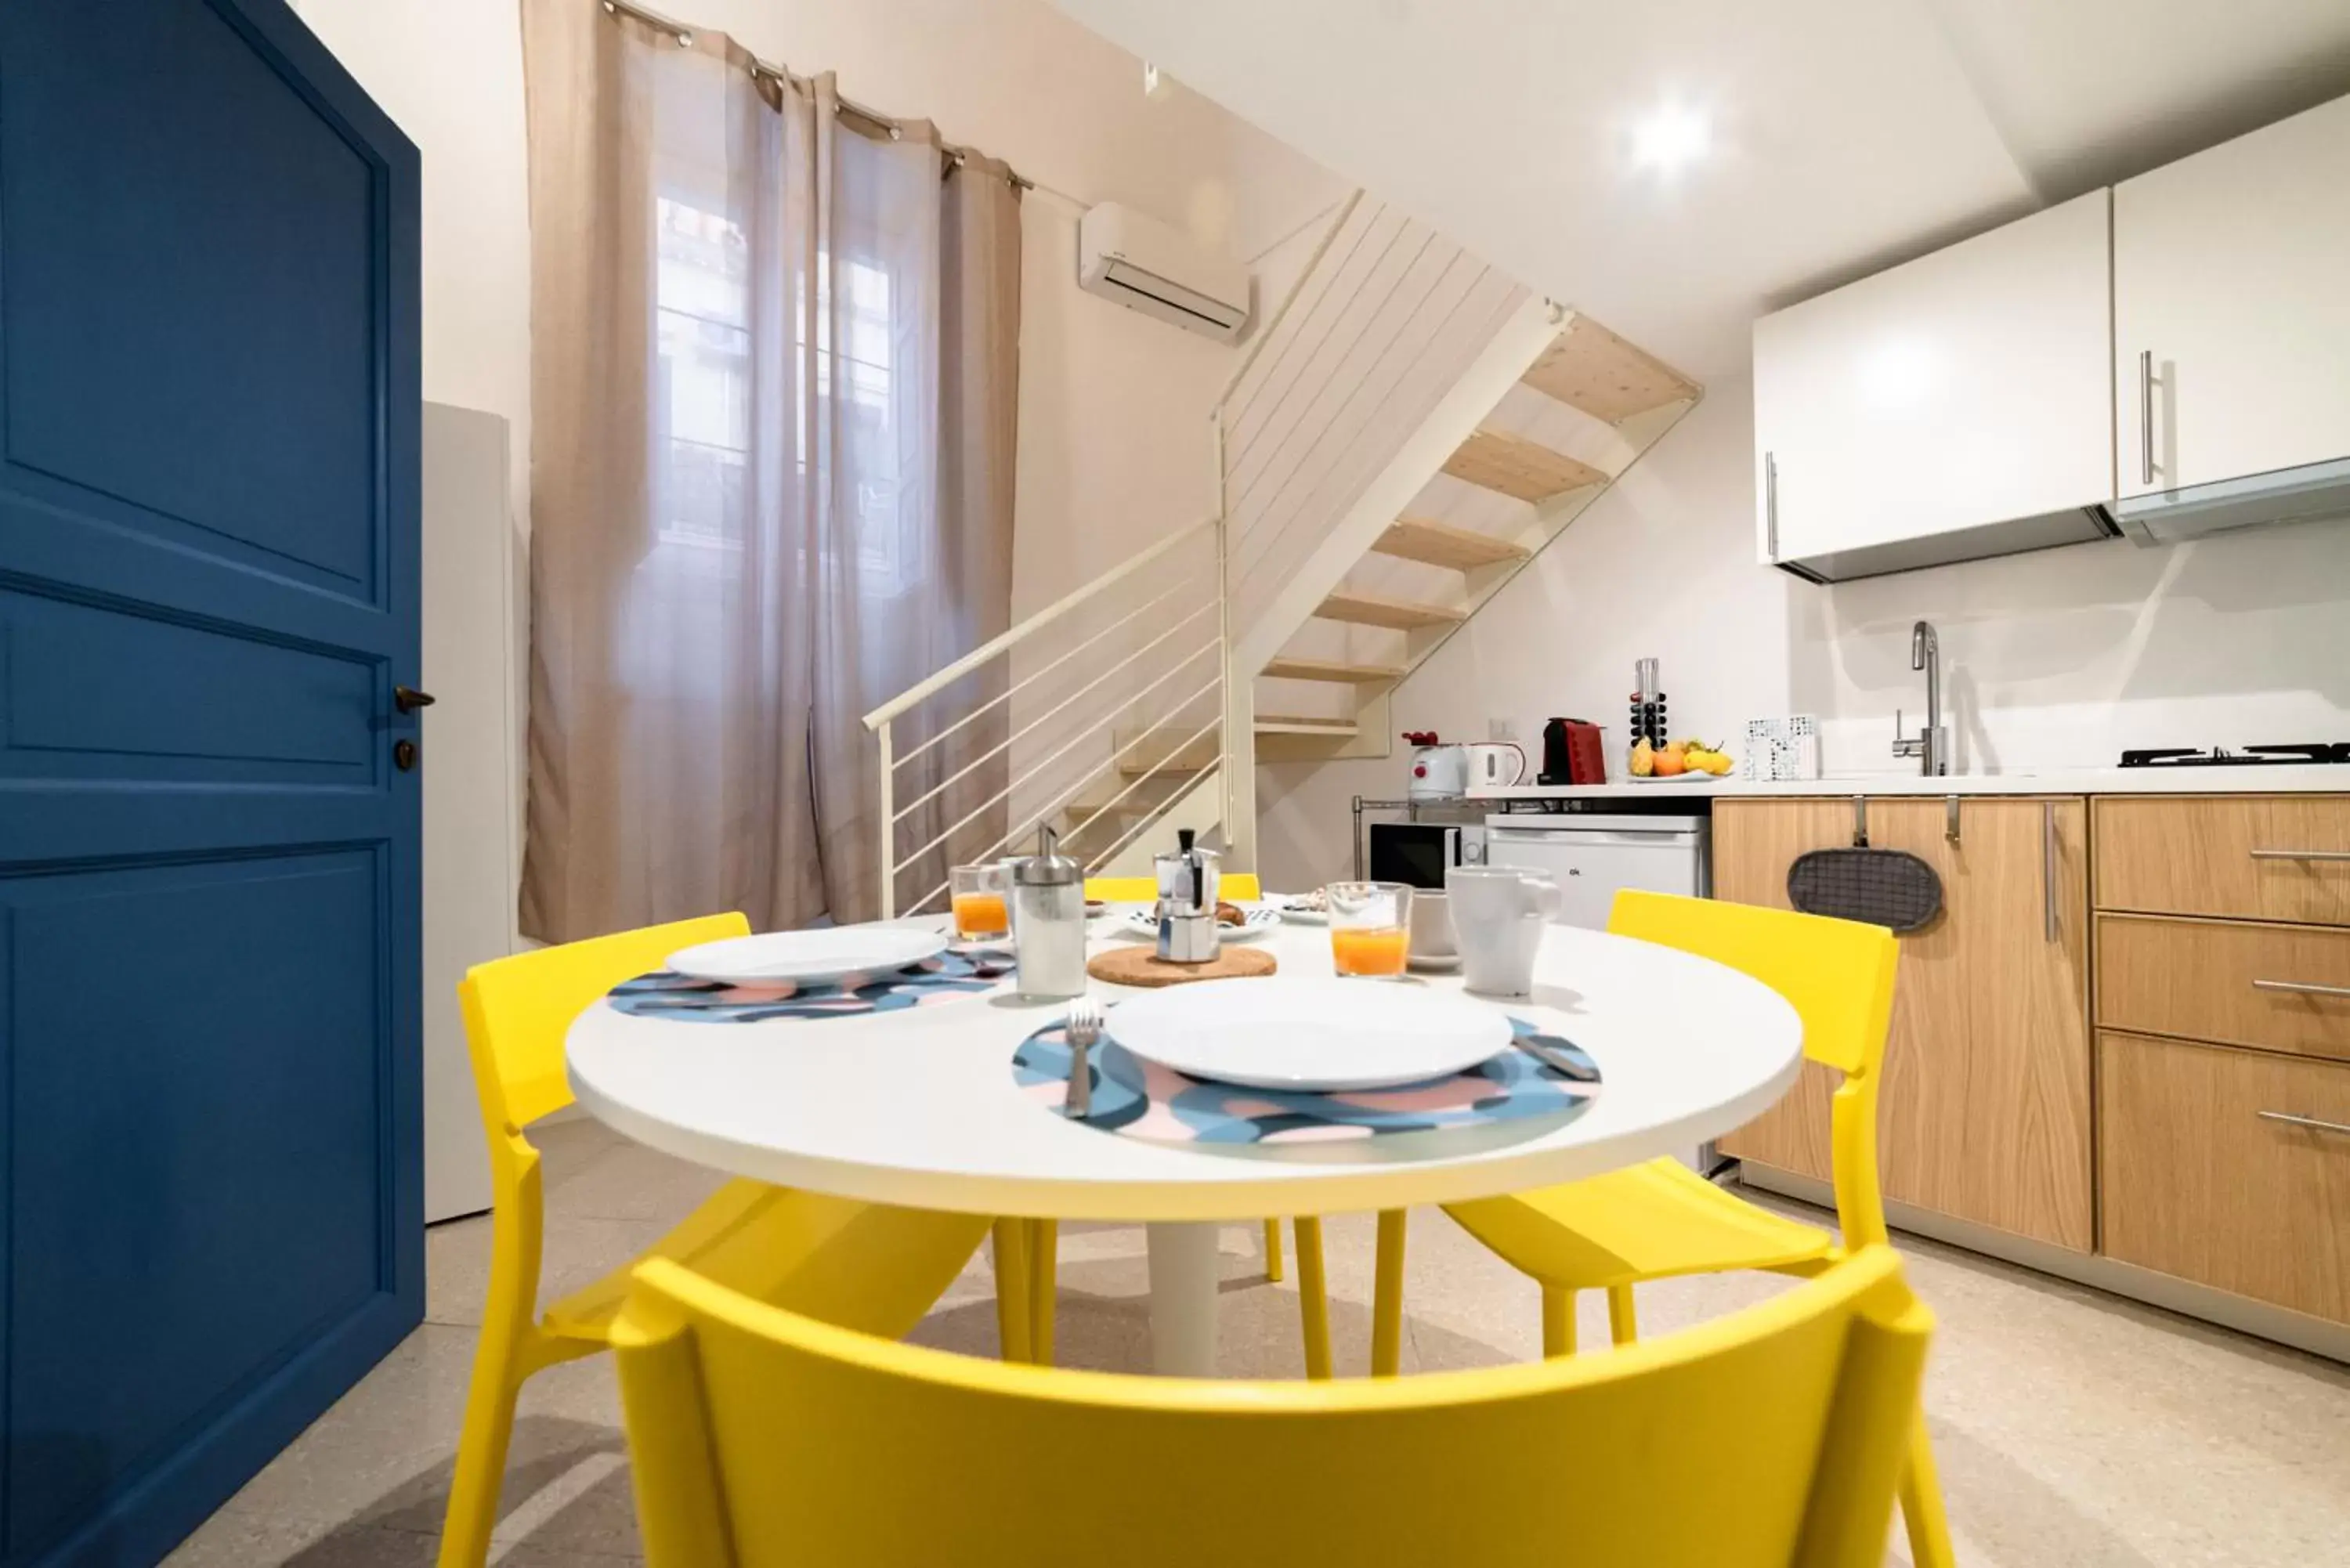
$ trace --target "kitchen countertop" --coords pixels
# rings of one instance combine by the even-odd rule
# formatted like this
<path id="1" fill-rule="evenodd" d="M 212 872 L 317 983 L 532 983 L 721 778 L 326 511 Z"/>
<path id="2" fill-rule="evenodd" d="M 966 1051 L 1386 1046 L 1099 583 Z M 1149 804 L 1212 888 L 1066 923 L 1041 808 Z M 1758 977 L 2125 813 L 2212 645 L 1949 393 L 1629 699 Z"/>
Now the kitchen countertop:
<path id="1" fill-rule="evenodd" d="M 2071 795 L 2136 794 L 2163 794 L 2350 793 L 2350 764 L 2233 766 L 2230 767 L 2054 769 L 2039 772 L 1931 777 L 1903 772 L 1822 777 L 1815 780 L 1763 783 L 1744 781 L 1733 774 L 1690 781 L 1634 782 L 1621 779 L 1601 785 L 1565 786 L 1525 785 L 1471 791 L 1468 800 L 1495 802 L 1626 799 L 1669 801 L 1676 797 L 1823 797 L 1976 794 Z"/>

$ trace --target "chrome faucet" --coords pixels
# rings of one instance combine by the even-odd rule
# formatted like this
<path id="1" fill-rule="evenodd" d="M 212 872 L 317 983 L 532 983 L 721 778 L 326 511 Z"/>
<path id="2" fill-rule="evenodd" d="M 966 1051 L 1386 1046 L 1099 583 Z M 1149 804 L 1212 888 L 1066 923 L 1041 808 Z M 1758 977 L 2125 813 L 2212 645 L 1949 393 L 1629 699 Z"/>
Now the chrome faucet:
<path id="1" fill-rule="evenodd" d="M 1926 672 L 1927 712 L 1924 730 L 1915 737 L 1902 735 L 1902 711 L 1897 708 L 1896 734 L 1891 752 L 1898 757 L 1919 756 L 1924 776 L 1940 776 L 1949 774 L 1949 737 L 1942 727 L 1940 674 L 1938 635 L 1930 623 L 1920 618 L 1913 627 L 1911 649 L 1912 670 Z"/>

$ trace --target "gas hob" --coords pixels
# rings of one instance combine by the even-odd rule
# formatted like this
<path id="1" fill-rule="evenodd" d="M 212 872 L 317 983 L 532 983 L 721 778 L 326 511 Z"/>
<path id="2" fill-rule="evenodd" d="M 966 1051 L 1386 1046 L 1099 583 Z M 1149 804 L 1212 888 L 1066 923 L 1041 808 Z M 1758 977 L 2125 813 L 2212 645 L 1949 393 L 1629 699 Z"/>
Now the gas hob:
<path id="1" fill-rule="evenodd" d="M 2289 744 L 2251 745 L 2234 751 L 2218 746 L 2206 751 L 2190 748 L 2158 749 L 2125 749 L 2119 764 L 2124 768 L 2155 767 L 2158 768 L 2282 765 L 2350 764 L 2350 742 Z"/>

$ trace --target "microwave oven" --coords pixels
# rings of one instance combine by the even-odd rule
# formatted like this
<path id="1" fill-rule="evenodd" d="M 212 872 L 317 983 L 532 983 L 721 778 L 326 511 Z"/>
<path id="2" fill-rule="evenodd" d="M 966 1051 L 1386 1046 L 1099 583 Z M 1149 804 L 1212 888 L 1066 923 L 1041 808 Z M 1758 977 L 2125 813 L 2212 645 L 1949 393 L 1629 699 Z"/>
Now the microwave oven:
<path id="1" fill-rule="evenodd" d="M 1486 861 L 1487 831 L 1484 826 L 1413 823 L 1373 823 L 1367 829 L 1368 847 L 1367 868 L 1369 880 L 1400 883 L 1416 888 L 1442 889 L 1450 868 L 1457 865 L 1482 866 Z"/>

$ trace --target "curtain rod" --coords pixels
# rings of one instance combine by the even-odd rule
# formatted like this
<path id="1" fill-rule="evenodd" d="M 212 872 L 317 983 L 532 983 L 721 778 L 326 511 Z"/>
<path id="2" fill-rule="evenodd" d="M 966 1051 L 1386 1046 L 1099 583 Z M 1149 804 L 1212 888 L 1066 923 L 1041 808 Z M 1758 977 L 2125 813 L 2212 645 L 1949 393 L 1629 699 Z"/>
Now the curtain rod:
<path id="1" fill-rule="evenodd" d="M 624 0 L 599 0 L 608 15 L 630 17 L 673 38 L 681 47 L 691 47 L 695 33 L 687 26 Z M 901 139 L 903 130 L 895 119 L 836 94 L 835 101 L 840 113 L 865 121 L 884 132 L 892 141 Z M 754 80 L 763 75 L 788 83 L 805 78 L 795 78 L 787 69 L 750 56 L 749 71 Z M 978 151 L 941 141 L 941 151 L 952 161 L 960 165 L 967 154 Z M 1037 189 L 1036 183 L 1006 166 L 1006 177 L 1012 185 L 1024 191 Z"/>

